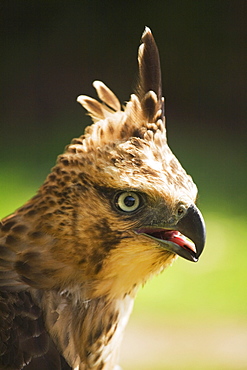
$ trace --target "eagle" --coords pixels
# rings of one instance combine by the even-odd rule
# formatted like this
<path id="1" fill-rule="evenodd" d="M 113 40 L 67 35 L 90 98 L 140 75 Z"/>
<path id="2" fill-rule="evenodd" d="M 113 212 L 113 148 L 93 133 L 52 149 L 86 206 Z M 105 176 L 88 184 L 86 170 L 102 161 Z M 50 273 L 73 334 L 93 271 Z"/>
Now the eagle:
<path id="1" fill-rule="evenodd" d="M 168 146 L 167 142 L 164 112 L 164 100 L 162 96 L 160 63 L 158 50 L 150 29 L 146 27 L 142 36 L 138 54 L 139 73 L 138 84 L 129 101 L 123 107 L 114 93 L 101 81 L 93 81 L 99 100 L 81 94 L 77 100 L 87 110 L 93 121 L 82 136 L 73 140 L 67 147 L 34 197 L 21 207 L 0 222 L 0 369 L 49 370 L 107 370 L 118 369 L 119 348 L 138 288 L 153 276 L 159 274 L 179 256 L 196 263 L 203 250 L 205 242 L 205 227 L 202 215 L 196 205 L 197 188 L 192 179 L 185 171 Z"/>

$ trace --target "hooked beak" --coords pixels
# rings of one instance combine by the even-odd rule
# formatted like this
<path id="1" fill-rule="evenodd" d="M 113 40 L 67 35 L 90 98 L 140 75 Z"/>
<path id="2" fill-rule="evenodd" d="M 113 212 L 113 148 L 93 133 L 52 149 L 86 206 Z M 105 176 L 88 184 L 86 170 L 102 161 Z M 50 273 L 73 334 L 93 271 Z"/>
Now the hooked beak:
<path id="1" fill-rule="evenodd" d="M 188 209 L 184 216 L 180 219 L 178 223 L 172 226 L 166 227 L 143 227 L 134 231 L 138 234 L 144 235 L 153 239 L 159 244 L 159 246 L 188 260 L 195 262 L 197 262 L 204 248 L 206 235 L 205 224 L 202 216 L 199 210 L 195 205 L 191 205 Z"/>

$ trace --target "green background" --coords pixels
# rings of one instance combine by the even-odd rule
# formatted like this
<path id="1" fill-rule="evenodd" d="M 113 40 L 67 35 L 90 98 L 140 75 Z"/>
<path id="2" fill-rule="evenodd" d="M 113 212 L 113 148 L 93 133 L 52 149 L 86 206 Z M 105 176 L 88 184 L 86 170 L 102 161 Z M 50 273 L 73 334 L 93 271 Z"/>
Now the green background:
<path id="1" fill-rule="evenodd" d="M 6 216 L 31 197 L 46 177 L 56 158 L 73 137 L 79 136 L 91 121 L 75 100 L 79 94 L 95 96 L 91 83 L 96 79 L 104 81 L 125 102 L 133 91 L 137 72 L 137 49 L 145 24 L 151 28 L 159 48 L 163 75 L 163 93 L 166 98 L 167 129 L 170 146 L 188 172 L 192 175 L 199 188 L 199 207 L 204 215 L 207 227 L 207 245 L 200 261 L 196 264 L 180 259 L 160 276 L 153 279 L 139 293 L 123 344 L 121 362 L 125 370 L 198 369 L 247 369 L 247 249 L 246 144 L 247 16 L 247 1 L 240 1 L 53 1 L 0 1 L 1 73 L 0 170 L 0 217 Z"/>

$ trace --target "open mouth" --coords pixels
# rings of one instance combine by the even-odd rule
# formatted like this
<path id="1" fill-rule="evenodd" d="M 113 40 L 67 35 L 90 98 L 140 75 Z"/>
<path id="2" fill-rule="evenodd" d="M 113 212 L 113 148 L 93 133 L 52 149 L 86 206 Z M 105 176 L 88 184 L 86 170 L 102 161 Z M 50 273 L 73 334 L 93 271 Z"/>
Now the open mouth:
<path id="1" fill-rule="evenodd" d="M 163 248 L 169 251 L 177 254 L 189 260 L 196 262 L 198 259 L 196 255 L 197 253 L 196 247 L 194 242 L 176 230 L 171 230 L 159 228 L 144 227 L 144 228 L 137 229 L 134 231 L 138 234 L 146 236 L 156 240 L 159 245 Z"/>

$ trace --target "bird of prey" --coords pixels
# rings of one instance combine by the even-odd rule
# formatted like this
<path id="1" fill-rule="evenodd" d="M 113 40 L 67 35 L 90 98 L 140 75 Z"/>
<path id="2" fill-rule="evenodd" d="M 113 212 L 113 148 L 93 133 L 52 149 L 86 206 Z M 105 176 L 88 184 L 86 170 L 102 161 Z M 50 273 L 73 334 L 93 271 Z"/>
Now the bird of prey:
<path id="1" fill-rule="evenodd" d="M 34 197 L 0 223 L 0 369 L 49 370 L 63 369 L 92 370 L 118 369 L 118 354 L 123 332 L 129 317 L 138 288 L 154 275 L 158 274 L 179 256 L 191 261 L 197 261 L 203 249 L 205 241 L 205 228 L 202 216 L 196 205 L 197 189 L 192 179 L 185 171 L 167 145 L 164 111 L 164 100 L 162 96 L 160 63 L 158 50 L 150 29 L 146 28 L 142 36 L 138 54 L 139 80 L 136 90 L 123 108 L 114 93 L 99 80 L 93 83 L 100 101 L 83 95 L 77 99 L 89 113 L 94 123 L 85 129 L 85 134 L 71 142 L 57 159 L 57 163 Z"/>

